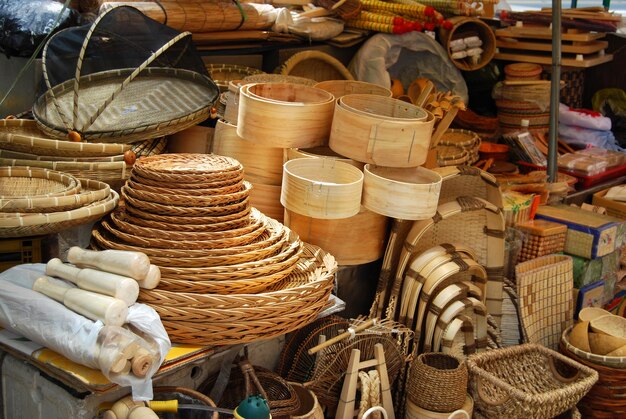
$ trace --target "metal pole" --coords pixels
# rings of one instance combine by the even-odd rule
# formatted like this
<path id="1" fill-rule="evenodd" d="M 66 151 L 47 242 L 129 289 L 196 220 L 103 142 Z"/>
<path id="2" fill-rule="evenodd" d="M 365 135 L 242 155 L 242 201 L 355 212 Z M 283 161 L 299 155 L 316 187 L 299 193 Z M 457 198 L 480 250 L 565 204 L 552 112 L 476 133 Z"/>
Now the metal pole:
<path id="1" fill-rule="evenodd" d="M 547 171 L 549 182 L 555 182 L 557 173 L 558 125 L 558 115 L 560 99 L 561 57 L 561 0 L 552 0 L 552 63 L 550 107 L 550 118 Z"/>

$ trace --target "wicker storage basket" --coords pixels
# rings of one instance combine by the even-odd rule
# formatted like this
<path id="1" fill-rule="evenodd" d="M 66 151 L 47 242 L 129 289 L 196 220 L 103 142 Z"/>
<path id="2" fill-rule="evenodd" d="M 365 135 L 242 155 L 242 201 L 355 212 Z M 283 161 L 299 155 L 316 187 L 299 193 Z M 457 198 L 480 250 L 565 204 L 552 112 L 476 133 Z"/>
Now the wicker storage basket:
<path id="1" fill-rule="evenodd" d="M 362 207 L 358 214 L 348 218 L 335 220 L 314 219 L 289 210 L 285 210 L 285 225 L 299 235 L 302 240 L 320 247 L 328 251 L 336 258 L 339 265 L 355 265 L 373 262 L 382 256 L 387 233 L 387 217 L 374 213 Z"/>
<path id="2" fill-rule="evenodd" d="M 367 163 L 364 169 L 363 206 L 371 211 L 394 218 L 409 220 L 417 220 L 431 217 L 435 214 L 441 185 L 441 177 L 435 172 L 422 167 L 408 168 L 396 168 L 376 166 Z"/>
<path id="3" fill-rule="evenodd" d="M 553 417 L 572 409 L 598 380 L 598 373 L 592 369 L 554 351 L 537 344 L 525 344 L 473 355 L 468 358 L 467 363 L 470 375 L 470 390 L 475 402 L 475 408 L 483 415 L 489 418 L 505 418 Z"/>
<path id="4" fill-rule="evenodd" d="M 544 220 L 532 220 L 527 222 L 517 224 L 515 228 L 527 234 L 524 238 L 522 248 L 520 252 L 518 262 L 522 262 L 549 254 L 563 252 L 565 247 L 565 242 L 567 230 L 566 225 Z"/>
<path id="5" fill-rule="evenodd" d="M 434 120 L 433 115 L 421 108 L 397 99 L 374 95 L 352 94 L 339 98 L 335 108 L 329 140 L 330 148 L 339 154 L 361 162 L 390 167 L 417 167 L 425 162 L 430 145 Z"/>
<path id="6" fill-rule="evenodd" d="M 428 352 L 419 355 L 411 364 L 411 369 L 407 385 L 407 399 L 422 408 L 437 412 L 451 412 L 461 408 L 466 400 L 468 374 L 465 362 L 453 356 L 439 353 Z"/>
<path id="7" fill-rule="evenodd" d="M 573 294 L 573 267 L 571 257 L 563 255 L 547 255 L 521 263 L 516 266 L 517 293 L 519 298 L 520 321 L 524 335 L 525 341 L 541 344 L 552 349 L 557 349 L 563 331 L 572 324 L 574 307 Z"/>
<path id="8" fill-rule="evenodd" d="M 322 409 L 314 392 L 306 388 L 303 384 L 290 382 L 290 384 L 296 393 L 300 403 L 300 408 L 290 416 L 293 419 L 324 419 L 324 414 Z"/>
<path id="9" fill-rule="evenodd" d="M 240 89 L 240 97 L 237 133 L 244 140 L 268 147 L 291 148 L 303 148 L 321 145 L 327 141 L 333 116 L 334 98 L 331 94 L 320 89 L 297 84 L 279 83 L 257 83 L 243 85 Z"/>
<path id="10" fill-rule="evenodd" d="M 354 80 L 354 76 L 350 72 L 340 61 L 328 54 L 320 51 L 303 51 L 295 54 L 288 59 L 282 66 L 280 70 L 280 74 L 285 75 L 297 76 L 312 79 L 318 82 L 329 80 Z"/>
<path id="11" fill-rule="evenodd" d="M 281 202 L 285 208 L 305 216 L 322 219 L 338 219 L 351 217 L 357 215 L 361 208 L 361 198 L 363 186 L 363 173 L 354 166 L 336 160 L 303 158 L 286 161 L 283 168 L 283 178 L 281 194 Z"/>
<path id="12" fill-rule="evenodd" d="M 367 94 L 378 95 L 388 97 L 392 97 L 392 93 L 389 89 L 379 85 L 362 81 L 350 80 L 327 80 L 316 84 L 315 86 L 332 94 L 336 99 L 349 94 Z"/>

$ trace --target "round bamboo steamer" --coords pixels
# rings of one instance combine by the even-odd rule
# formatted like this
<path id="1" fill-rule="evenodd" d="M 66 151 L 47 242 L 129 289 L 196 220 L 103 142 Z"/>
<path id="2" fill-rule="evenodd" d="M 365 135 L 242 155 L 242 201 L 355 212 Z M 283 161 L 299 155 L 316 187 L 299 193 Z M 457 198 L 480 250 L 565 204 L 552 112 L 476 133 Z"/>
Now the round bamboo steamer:
<path id="1" fill-rule="evenodd" d="M 364 166 L 364 163 L 347 158 L 336 153 L 327 146 L 319 146 L 316 147 L 300 149 L 294 148 L 286 150 L 286 161 L 292 160 L 298 158 L 329 158 L 355 166 L 362 171 Z"/>
<path id="2" fill-rule="evenodd" d="M 323 159 L 302 158 L 287 161 L 283 166 L 283 177 L 280 201 L 285 208 L 305 216 L 322 219 L 338 219 L 351 217 L 359 213 L 363 186 L 363 173 L 355 167 L 349 164 L 330 159 Z"/>
<path id="3" fill-rule="evenodd" d="M 241 80 L 230 80 L 228 84 L 227 99 L 225 110 L 223 115 L 223 119 L 228 122 L 232 124 L 236 125 L 238 120 L 239 94 L 239 89 L 245 83 Z"/>
<path id="4" fill-rule="evenodd" d="M 436 412 L 424 409 L 412 402 L 407 398 L 405 406 L 405 418 L 408 419 L 470 419 L 472 418 L 474 403 L 471 396 L 467 395 L 466 401 L 461 408 L 455 411 L 447 413 Z"/>
<path id="5" fill-rule="evenodd" d="M 254 184 L 260 183 L 261 184 L 281 186 L 282 179 L 283 149 L 274 147 L 269 147 L 256 144 L 254 145 L 238 136 L 236 126 L 223 120 L 218 120 L 215 128 L 212 151 L 215 154 L 231 157 L 236 159 L 243 165 L 245 179 Z"/>
<path id="6" fill-rule="evenodd" d="M 255 83 L 243 85 L 240 89 L 237 132 L 240 137 L 257 145 L 268 147 L 293 148 L 304 148 L 322 145 L 327 141 L 333 116 L 334 98 L 331 94 L 320 89 L 297 84 L 279 83 Z"/>
<path id="7" fill-rule="evenodd" d="M 289 383 L 294 390 L 300 402 L 300 407 L 296 412 L 291 415 L 291 419 L 324 419 L 324 415 L 323 410 L 315 394 L 300 383 L 291 382 Z"/>
<path id="8" fill-rule="evenodd" d="M 250 204 L 267 216 L 283 223 L 284 219 L 284 208 L 280 202 L 281 190 L 281 185 L 271 185 L 259 183 L 252 183 L 253 187 L 250 192 Z"/>
<path id="9" fill-rule="evenodd" d="M 383 167 L 367 164 L 364 169 L 363 205 L 371 211 L 394 218 L 410 220 L 418 220 L 431 218 L 436 213 L 442 178 L 438 173 L 422 167 L 408 168 L 397 168 Z"/>
<path id="10" fill-rule="evenodd" d="M 387 97 L 392 97 L 392 93 L 390 89 L 384 87 L 376 84 L 362 81 L 350 80 L 328 80 L 317 83 L 314 87 L 324 90 L 332 94 L 337 99 L 348 94 L 369 94 Z"/>
<path id="11" fill-rule="evenodd" d="M 430 145 L 434 121 L 432 114 L 417 106 L 396 99 L 373 95 L 351 94 L 337 99 L 329 140 L 330 148 L 339 154 L 361 162 L 390 167 L 415 167 L 423 164 L 426 160 Z"/>
<path id="12" fill-rule="evenodd" d="M 358 214 L 349 218 L 334 220 L 317 219 L 301 215 L 289 210 L 285 210 L 284 224 L 299 235 L 301 240 L 316 245 L 332 254 L 336 259 L 339 265 L 356 265 L 368 263 L 380 259 L 383 255 L 385 247 L 388 218 L 370 211 L 362 207 Z"/>

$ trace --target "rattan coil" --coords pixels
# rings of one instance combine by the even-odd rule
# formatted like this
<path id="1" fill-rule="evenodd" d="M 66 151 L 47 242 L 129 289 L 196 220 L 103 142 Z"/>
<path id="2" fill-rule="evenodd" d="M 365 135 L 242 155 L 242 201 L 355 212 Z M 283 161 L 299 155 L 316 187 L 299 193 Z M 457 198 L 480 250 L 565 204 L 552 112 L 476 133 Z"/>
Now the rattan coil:
<path id="1" fill-rule="evenodd" d="M 71 210 L 107 198 L 110 194 L 110 188 L 108 184 L 87 179 L 79 179 L 82 191 L 73 195 L 42 197 L 6 199 L 0 197 L 0 212 L 20 212 L 24 213 L 37 212 L 41 212 L 45 213 Z"/>
<path id="2" fill-rule="evenodd" d="M 215 195 L 204 195 L 200 196 L 194 195 L 170 194 L 156 193 L 134 188 L 127 184 L 124 189 L 126 194 L 138 200 L 170 206 L 187 207 L 204 207 L 208 208 L 215 207 L 223 207 L 240 202 L 248 197 L 252 186 L 249 182 L 244 182 L 243 187 L 238 191 L 225 194 Z"/>
<path id="3" fill-rule="evenodd" d="M 420 407 L 437 412 L 452 412 L 462 407 L 465 402 L 467 390 L 468 372 L 464 361 L 451 355 L 430 352 L 421 354 L 411 363 L 411 370 L 407 386 L 407 398 Z"/>
<path id="4" fill-rule="evenodd" d="M 0 180 L 1 192 L 0 199 L 37 198 L 74 195 L 80 191 L 81 186 L 80 182 L 73 176 L 66 173 L 41 168 L 19 167 L 10 167 L 0 167 Z"/>
<path id="5" fill-rule="evenodd" d="M 219 223 L 223 223 L 233 221 L 239 221 L 247 218 L 251 210 L 250 206 L 244 207 L 241 211 L 232 213 L 231 214 L 210 216 L 200 216 L 186 215 L 183 217 L 176 215 L 158 214 L 138 208 L 133 207 L 129 202 L 126 202 L 125 208 L 131 215 L 142 218 L 142 219 L 176 225 L 190 225 L 198 227 L 202 225 L 215 225 Z"/>
<path id="6" fill-rule="evenodd" d="M 476 409 L 482 414 L 488 417 L 515 418 L 544 417 L 554 417 L 573 408 L 598 380 L 598 373 L 592 369 L 554 351 L 537 344 L 524 344 L 516 346 L 475 354 L 468 358 L 467 363 L 470 375 L 470 390 L 475 402 Z M 564 377 L 560 372 L 566 369 L 569 374 Z"/>
<path id="7" fill-rule="evenodd" d="M 228 195 L 228 194 L 240 192 L 245 189 L 243 182 L 239 182 L 229 185 L 221 187 L 209 188 L 175 188 L 160 186 L 146 185 L 148 184 L 138 182 L 131 177 L 126 184 L 133 190 L 155 194 L 161 194 L 169 196 L 174 195 L 181 199 L 181 197 L 192 199 L 195 197 L 201 197 L 217 195 Z"/>
<path id="8" fill-rule="evenodd" d="M 178 181 L 171 180 L 165 181 L 146 178 L 134 171 L 131 174 L 131 179 L 138 184 L 155 187 L 165 187 L 162 185 L 167 185 L 168 189 L 179 190 L 181 194 L 193 193 L 193 191 L 199 190 L 223 188 L 240 185 L 243 181 L 244 177 L 242 172 L 235 176 L 227 179 L 212 181 L 209 179 L 204 180 L 190 179 L 178 179 Z"/>
<path id="9" fill-rule="evenodd" d="M 42 154 L 52 156 L 81 157 L 93 157 L 123 155 L 124 152 L 131 149 L 131 145 L 127 144 L 105 143 L 75 142 L 63 140 L 50 139 L 38 128 L 37 124 L 34 120 L 14 119 L 2 119 L 0 122 L 0 147 L 4 149 L 34 154 Z"/>

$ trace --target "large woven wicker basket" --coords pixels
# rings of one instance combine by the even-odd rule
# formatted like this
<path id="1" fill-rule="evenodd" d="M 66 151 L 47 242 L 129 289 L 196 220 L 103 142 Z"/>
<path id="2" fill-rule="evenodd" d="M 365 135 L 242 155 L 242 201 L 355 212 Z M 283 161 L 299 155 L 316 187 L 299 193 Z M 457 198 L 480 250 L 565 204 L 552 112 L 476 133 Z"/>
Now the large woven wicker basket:
<path id="1" fill-rule="evenodd" d="M 592 369 L 554 351 L 537 344 L 524 344 L 473 355 L 468 358 L 467 363 L 470 375 L 470 390 L 475 402 L 475 408 L 487 418 L 551 418 L 572 409 L 598 380 L 598 373 Z"/>

